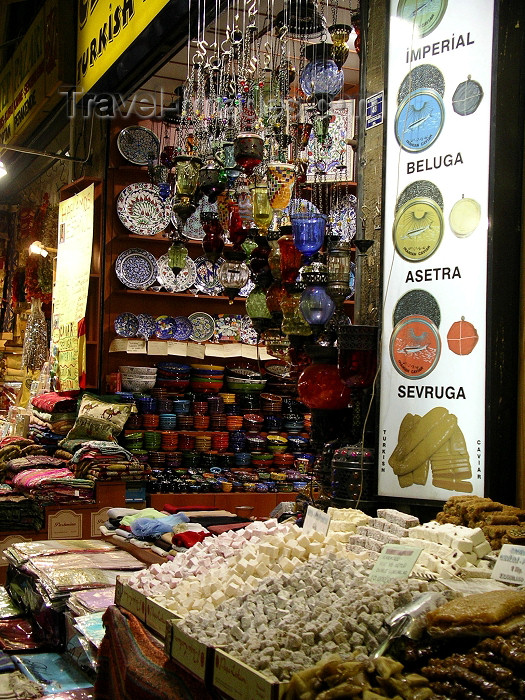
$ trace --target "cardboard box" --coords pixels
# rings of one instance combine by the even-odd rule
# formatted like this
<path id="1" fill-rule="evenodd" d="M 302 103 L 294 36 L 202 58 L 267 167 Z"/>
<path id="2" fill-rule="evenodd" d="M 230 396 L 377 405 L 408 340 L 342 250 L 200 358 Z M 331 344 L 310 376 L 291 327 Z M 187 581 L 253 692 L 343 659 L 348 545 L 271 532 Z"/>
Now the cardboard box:
<path id="1" fill-rule="evenodd" d="M 180 616 L 171 611 L 150 598 L 146 598 L 145 619 L 145 623 L 148 627 L 159 635 L 163 639 L 165 639 L 167 631 L 167 623 L 173 619 L 180 620 Z"/>
<path id="2" fill-rule="evenodd" d="M 168 655 L 187 670 L 206 684 L 211 683 L 213 668 L 213 661 L 215 652 L 215 648 L 199 642 L 182 631 L 178 625 L 178 620 L 171 620 L 167 626 L 165 645 L 165 650 Z"/>
<path id="3" fill-rule="evenodd" d="M 140 620 L 145 623 L 146 621 L 146 603 L 147 599 L 145 595 L 132 588 L 119 576 L 116 581 L 115 594 L 115 603 L 135 615 Z"/>
<path id="4" fill-rule="evenodd" d="M 216 649 L 214 656 L 213 675 L 213 686 L 233 700 L 279 700 L 284 696 L 289 684 L 285 682 L 272 682 L 260 672 L 220 649 Z"/>

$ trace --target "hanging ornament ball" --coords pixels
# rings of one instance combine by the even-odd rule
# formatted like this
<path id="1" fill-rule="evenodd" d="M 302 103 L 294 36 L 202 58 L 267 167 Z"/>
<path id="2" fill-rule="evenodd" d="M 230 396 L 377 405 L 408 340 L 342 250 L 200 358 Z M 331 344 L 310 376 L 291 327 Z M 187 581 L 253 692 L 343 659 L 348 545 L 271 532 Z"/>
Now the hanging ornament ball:
<path id="1" fill-rule="evenodd" d="M 458 355 L 467 355 L 471 353 L 479 340 L 478 334 L 472 323 L 465 321 L 464 317 L 461 317 L 461 320 L 453 323 L 450 328 L 447 335 L 447 342 L 450 350 Z"/>

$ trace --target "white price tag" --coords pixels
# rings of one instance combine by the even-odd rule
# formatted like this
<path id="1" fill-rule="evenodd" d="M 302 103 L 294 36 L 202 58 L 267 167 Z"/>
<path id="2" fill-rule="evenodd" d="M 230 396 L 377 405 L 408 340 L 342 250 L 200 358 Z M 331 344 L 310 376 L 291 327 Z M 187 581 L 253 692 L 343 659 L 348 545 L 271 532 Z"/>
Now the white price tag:
<path id="1" fill-rule="evenodd" d="M 303 531 L 306 535 L 313 531 L 321 532 L 325 537 L 330 526 L 331 517 L 326 513 L 309 505 L 305 517 L 303 527 Z"/>
<path id="2" fill-rule="evenodd" d="M 525 584 L 525 547 L 517 545 L 504 544 L 501 549 L 490 578 L 509 584 L 514 584 L 521 585 Z"/>
<path id="3" fill-rule="evenodd" d="M 383 584 L 395 580 L 408 578 L 419 556 L 422 549 L 400 545 L 392 544 L 384 546 L 369 575 L 369 580 L 376 583 Z"/>
<path id="4" fill-rule="evenodd" d="M 127 340 L 127 352 L 133 354 L 141 354 L 146 353 L 146 341 L 138 339 L 136 340 Z"/>

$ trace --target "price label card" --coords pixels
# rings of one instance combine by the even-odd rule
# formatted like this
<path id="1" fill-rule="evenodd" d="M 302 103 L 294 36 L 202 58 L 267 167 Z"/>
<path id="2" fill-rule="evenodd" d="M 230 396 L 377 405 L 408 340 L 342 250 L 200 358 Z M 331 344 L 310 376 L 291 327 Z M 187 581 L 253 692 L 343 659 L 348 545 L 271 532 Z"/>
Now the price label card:
<path id="1" fill-rule="evenodd" d="M 184 342 L 168 340 L 166 344 L 167 346 L 167 351 L 168 355 L 173 355 L 186 356 L 187 352 L 188 344 Z"/>
<path id="2" fill-rule="evenodd" d="M 204 359 L 205 355 L 205 346 L 197 343 L 187 343 L 187 357 L 195 359 Z"/>
<path id="3" fill-rule="evenodd" d="M 331 517 L 326 513 L 309 505 L 305 517 L 303 527 L 303 531 L 306 535 L 313 531 L 321 532 L 325 537 L 330 526 Z"/>
<path id="4" fill-rule="evenodd" d="M 383 584 L 395 580 L 408 578 L 419 556 L 421 549 L 402 545 L 390 544 L 383 547 L 380 554 L 369 575 L 369 580 L 376 583 Z"/>
<path id="5" fill-rule="evenodd" d="M 167 343 L 162 341 L 148 341 L 148 355 L 168 355 L 168 350 Z"/>
<path id="6" fill-rule="evenodd" d="M 127 352 L 133 354 L 141 354 L 146 353 L 146 341 L 138 339 L 136 340 L 127 340 Z"/>
<path id="7" fill-rule="evenodd" d="M 525 584 L 525 547 L 517 545 L 504 544 L 501 549 L 490 578 L 509 584 L 516 584 L 521 585 Z"/>
<path id="8" fill-rule="evenodd" d="M 125 339 L 113 339 L 110 345 L 109 352 L 126 352 L 128 345 L 128 341 Z"/>

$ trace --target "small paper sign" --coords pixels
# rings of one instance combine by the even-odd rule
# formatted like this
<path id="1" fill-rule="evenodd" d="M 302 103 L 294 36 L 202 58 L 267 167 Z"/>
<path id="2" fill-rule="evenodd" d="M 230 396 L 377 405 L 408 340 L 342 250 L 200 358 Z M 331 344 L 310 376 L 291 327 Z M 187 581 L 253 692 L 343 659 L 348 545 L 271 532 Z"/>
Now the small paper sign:
<path id="1" fill-rule="evenodd" d="M 133 354 L 141 354 L 146 353 L 146 341 L 138 339 L 136 340 L 127 340 L 127 352 Z"/>
<path id="2" fill-rule="evenodd" d="M 187 348 L 187 356 L 196 359 L 204 359 L 205 353 L 205 346 L 200 344 L 194 343 L 188 343 Z"/>
<path id="3" fill-rule="evenodd" d="M 419 556 L 422 549 L 400 545 L 390 544 L 383 547 L 380 554 L 369 575 L 369 580 L 376 583 L 383 584 L 395 580 L 408 578 Z"/>
<path id="4" fill-rule="evenodd" d="M 504 544 L 501 549 L 490 578 L 509 584 L 516 584 L 521 585 L 525 584 L 525 547 L 517 545 Z"/>
<path id="5" fill-rule="evenodd" d="M 330 525 L 331 517 L 326 513 L 309 505 L 305 517 L 303 527 L 303 531 L 306 535 L 313 531 L 317 531 L 326 536 Z"/>
<path id="6" fill-rule="evenodd" d="M 168 340 L 166 344 L 167 346 L 167 354 L 170 355 L 186 356 L 187 352 L 188 344 L 184 342 Z"/>
<path id="7" fill-rule="evenodd" d="M 148 355 L 168 355 L 168 350 L 166 342 L 158 341 L 149 341 L 147 351 Z"/>
<path id="8" fill-rule="evenodd" d="M 126 352 L 128 347 L 128 343 L 127 339 L 113 339 L 110 345 L 109 352 Z"/>
<path id="9" fill-rule="evenodd" d="M 240 343 L 233 343 L 215 344 L 209 344 L 205 346 L 205 352 L 206 356 L 226 358 L 231 357 L 236 357 L 240 355 L 240 350 L 241 348 Z"/>

